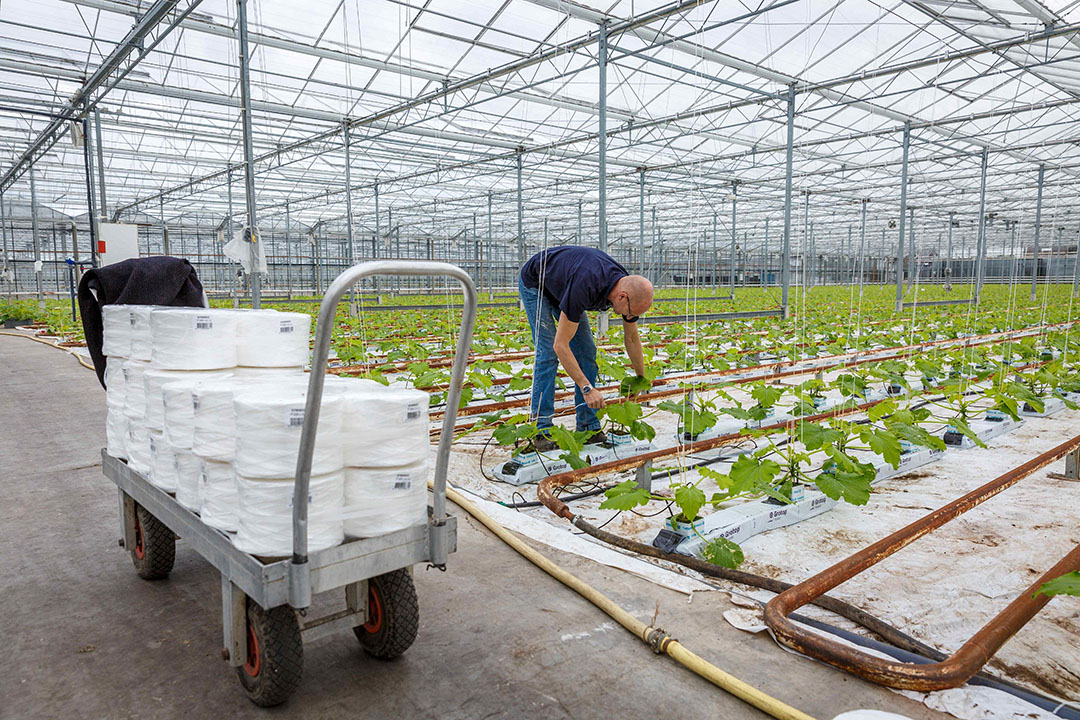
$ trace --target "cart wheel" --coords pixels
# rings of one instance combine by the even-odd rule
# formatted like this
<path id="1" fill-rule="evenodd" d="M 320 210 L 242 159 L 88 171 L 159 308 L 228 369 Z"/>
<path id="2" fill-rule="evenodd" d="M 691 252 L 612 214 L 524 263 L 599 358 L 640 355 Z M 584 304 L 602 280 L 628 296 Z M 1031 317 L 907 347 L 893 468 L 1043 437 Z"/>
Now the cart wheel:
<path id="1" fill-rule="evenodd" d="M 303 672 L 303 654 L 301 632 L 295 611 L 286 605 L 264 610 L 256 603 L 249 599 L 247 605 L 247 663 L 236 668 L 239 679 L 251 701 L 261 707 L 269 707 L 281 704 L 299 687 Z"/>
<path id="2" fill-rule="evenodd" d="M 388 660 L 403 654 L 414 642 L 418 631 L 419 617 L 418 600 L 412 576 L 405 568 L 374 577 L 369 580 L 368 613 L 370 620 L 366 623 L 353 629 L 366 653 L 378 659 Z"/>
<path id="3" fill-rule="evenodd" d="M 163 579 L 168 576 L 173 567 L 175 558 L 175 534 L 142 506 L 135 505 L 135 545 L 130 552 L 133 563 L 140 577 L 149 580 Z"/>

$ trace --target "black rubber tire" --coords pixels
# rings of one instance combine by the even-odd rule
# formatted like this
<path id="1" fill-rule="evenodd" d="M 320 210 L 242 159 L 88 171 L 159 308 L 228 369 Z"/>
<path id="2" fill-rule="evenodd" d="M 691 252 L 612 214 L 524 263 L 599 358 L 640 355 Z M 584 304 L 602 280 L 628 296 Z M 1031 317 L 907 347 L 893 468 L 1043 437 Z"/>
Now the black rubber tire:
<path id="1" fill-rule="evenodd" d="M 368 606 L 370 621 L 353 629 L 364 651 L 376 659 L 389 660 L 402 655 L 415 642 L 419 624 L 419 613 L 418 600 L 413 578 L 406 567 L 395 571 L 371 578 L 368 584 L 369 589 Z"/>
<path id="2" fill-rule="evenodd" d="M 135 522 L 136 538 L 135 547 L 130 549 L 131 558 L 139 576 L 147 580 L 156 580 L 166 578 L 173 568 L 175 559 L 175 533 L 141 506 L 135 505 Z"/>
<path id="3" fill-rule="evenodd" d="M 301 683 L 303 672 L 303 647 L 300 627 L 295 611 L 287 605 L 265 610 L 249 598 L 247 606 L 248 648 L 248 662 L 236 668 L 239 679 L 249 699 L 259 707 L 270 707 L 279 705 L 288 699 Z"/>

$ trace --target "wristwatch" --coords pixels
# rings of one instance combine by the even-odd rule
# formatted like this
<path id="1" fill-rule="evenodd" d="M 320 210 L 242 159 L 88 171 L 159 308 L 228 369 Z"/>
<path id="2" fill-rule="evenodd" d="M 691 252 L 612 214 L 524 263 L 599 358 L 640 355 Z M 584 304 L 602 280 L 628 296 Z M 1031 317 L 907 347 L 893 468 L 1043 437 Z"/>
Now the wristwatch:
<path id="1" fill-rule="evenodd" d="M 583 396 L 587 395 L 593 391 L 594 389 L 591 385 L 587 385 L 583 387 L 582 386 L 581 391 Z"/>

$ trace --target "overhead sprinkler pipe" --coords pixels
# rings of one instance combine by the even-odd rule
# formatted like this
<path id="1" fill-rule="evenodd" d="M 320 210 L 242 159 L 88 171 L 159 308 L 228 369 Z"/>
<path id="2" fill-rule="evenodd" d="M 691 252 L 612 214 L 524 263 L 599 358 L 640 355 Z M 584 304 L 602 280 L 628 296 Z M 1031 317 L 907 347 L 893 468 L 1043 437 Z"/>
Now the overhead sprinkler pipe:
<path id="1" fill-rule="evenodd" d="M 1076 547 L 1019 596 L 948 658 L 937 663 L 916 665 L 884 659 L 799 627 L 789 617 L 793 612 L 971 509 L 1009 488 L 1037 471 L 1080 447 L 1078 435 L 927 515 L 777 596 L 766 605 L 765 620 L 779 641 L 791 648 L 876 683 L 896 688 L 926 692 L 957 687 L 976 674 L 997 650 L 1028 622 L 1049 602 L 1050 596 L 1035 594 L 1046 581 L 1080 569 L 1080 546 Z"/>

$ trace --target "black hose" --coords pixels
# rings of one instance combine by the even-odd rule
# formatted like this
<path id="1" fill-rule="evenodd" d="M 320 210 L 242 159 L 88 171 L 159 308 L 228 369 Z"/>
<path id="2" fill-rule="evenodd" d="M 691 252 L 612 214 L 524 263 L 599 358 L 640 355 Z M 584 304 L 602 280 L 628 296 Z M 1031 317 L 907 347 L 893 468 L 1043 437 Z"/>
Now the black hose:
<path id="1" fill-rule="evenodd" d="M 1008 693 L 1056 716 L 1070 720 L 1080 720 L 1080 707 L 1042 695 L 1019 685 L 1005 678 L 998 678 L 981 672 L 968 680 L 968 684 L 988 687 Z M 946 659 L 945 653 L 934 651 L 935 657 L 928 657 L 901 649 L 890 645 L 799 614 L 793 614 L 788 616 L 803 624 L 834 635 L 858 645 L 885 653 L 899 661 L 915 664 L 928 664 Z"/>
<path id="2" fill-rule="evenodd" d="M 613 546 L 684 566 L 707 576 L 769 591 L 778 594 L 795 586 L 789 583 L 743 571 L 721 567 L 693 556 L 664 552 L 655 547 L 602 530 L 575 515 L 572 520 L 573 524 L 587 534 Z M 917 662 L 927 663 L 943 661 L 947 656 L 886 622 L 840 599 L 827 595 L 823 595 L 813 600 L 812 604 L 845 618 L 886 641 L 884 647 L 918 658 Z M 1058 708 L 1059 704 L 1012 683 L 980 671 L 969 682 L 995 687 L 1024 698 L 1038 698 L 1040 702 L 1030 701 L 1042 707 Z M 1075 714 L 1060 716 L 1080 720 L 1080 713 L 1071 708 L 1066 708 Z M 800 616 L 793 616 L 800 621 L 812 625 L 817 622 Z M 848 633 L 863 642 L 882 643 Z M 839 633 L 848 632 L 837 629 Z"/>

